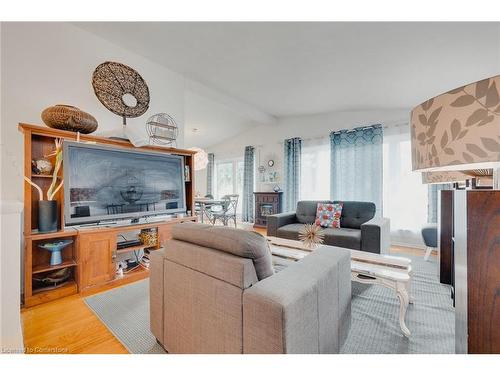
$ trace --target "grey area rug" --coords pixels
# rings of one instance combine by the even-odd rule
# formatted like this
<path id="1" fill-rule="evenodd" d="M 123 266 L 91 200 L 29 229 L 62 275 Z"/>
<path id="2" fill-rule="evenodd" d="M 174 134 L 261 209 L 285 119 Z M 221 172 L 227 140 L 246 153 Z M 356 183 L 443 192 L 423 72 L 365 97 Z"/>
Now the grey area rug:
<path id="1" fill-rule="evenodd" d="M 450 287 L 439 283 L 437 272 L 437 264 L 435 258 L 428 262 L 418 257 L 404 256 L 412 259 L 412 266 L 414 270 L 413 289 L 414 303 L 409 305 L 405 321 L 412 334 L 410 338 L 404 337 L 400 331 L 399 322 L 399 302 L 394 292 L 381 286 L 361 284 L 356 282 L 352 282 L 352 316 L 350 332 L 341 352 L 346 354 L 351 353 L 386 354 L 397 353 L 414 354 L 455 353 L 455 329 L 454 310 L 450 296 Z"/>
<path id="2" fill-rule="evenodd" d="M 352 319 L 350 332 L 341 352 L 345 354 L 360 353 L 382 354 L 401 353 L 454 353 L 454 310 L 451 304 L 449 287 L 442 285 L 438 282 L 436 261 L 424 262 L 421 258 L 411 257 L 414 270 L 413 292 L 415 299 L 414 304 L 409 306 L 406 317 L 406 323 L 413 335 L 407 339 L 401 333 L 398 320 L 399 308 L 398 299 L 392 291 L 381 286 L 352 283 Z M 149 330 L 149 283 L 147 279 L 139 282 L 86 298 L 85 302 L 115 336 L 133 354 L 165 353 Z"/>
<path id="3" fill-rule="evenodd" d="M 84 299 L 86 303 L 89 307 L 112 333 L 126 348 L 130 353 L 137 354 L 154 354 L 165 353 L 162 347 L 157 343 L 155 338 L 150 331 L 149 306 L 149 280 L 146 279 L 141 281 L 110 290 L 106 292 L 88 297 Z"/>

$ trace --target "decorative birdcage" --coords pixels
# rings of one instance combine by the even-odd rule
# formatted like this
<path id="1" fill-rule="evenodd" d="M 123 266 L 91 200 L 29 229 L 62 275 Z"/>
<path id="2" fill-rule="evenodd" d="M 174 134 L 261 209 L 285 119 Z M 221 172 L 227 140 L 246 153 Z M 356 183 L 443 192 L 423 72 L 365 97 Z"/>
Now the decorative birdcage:
<path id="1" fill-rule="evenodd" d="M 163 145 L 171 145 L 175 146 L 178 133 L 178 127 L 175 121 L 171 116 L 166 113 L 160 113 L 152 116 L 148 119 L 146 125 L 146 129 L 150 139 L 151 143 Z"/>

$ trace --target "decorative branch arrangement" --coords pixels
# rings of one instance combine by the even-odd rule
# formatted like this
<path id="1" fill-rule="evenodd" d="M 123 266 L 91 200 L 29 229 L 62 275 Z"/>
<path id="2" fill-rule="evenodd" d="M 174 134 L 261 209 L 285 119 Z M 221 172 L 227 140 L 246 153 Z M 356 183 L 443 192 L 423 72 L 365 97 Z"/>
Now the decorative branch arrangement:
<path id="1" fill-rule="evenodd" d="M 47 200 L 53 200 L 56 194 L 60 189 L 63 185 L 63 179 L 57 186 L 57 179 L 58 173 L 62 164 L 62 144 L 63 140 L 59 138 L 55 140 L 55 151 L 47 156 L 55 156 L 55 164 L 52 176 L 52 181 L 47 192 Z M 29 178 L 25 176 L 24 180 L 37 189 L 39 196 L 40 201 L 44 200 L 43 193 L 42 189 Z"/>
<path id="2" fill-rule="evenodd" d="M 323 243 L 325 234 L 323 229 L 319 226 L 315 224 L 305 224 L 299 231 L 299 240 L 301 240 L 307 248 L 312 249 L 316 248 L 319 245 Z"/>

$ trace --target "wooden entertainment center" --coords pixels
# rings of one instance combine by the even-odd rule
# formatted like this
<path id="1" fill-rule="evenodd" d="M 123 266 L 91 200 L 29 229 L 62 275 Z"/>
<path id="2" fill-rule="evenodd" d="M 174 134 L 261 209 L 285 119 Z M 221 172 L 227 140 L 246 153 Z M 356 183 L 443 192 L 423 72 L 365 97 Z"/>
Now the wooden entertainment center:
<path id="1" fill-rule="evenodd" d="M 160 248 L 170 238 L 171 229 L 174 224 L 187 221 L 197 221 L 196 215 L 166 219 L 159 221 L 122 226 L 84 227 L 64 227 L 64 185 L 57 193 L 54 199 L 57 200 L 59 214 L 58 231 L 46 233 L 38 233 L 38 193 L 29 183 L 24 182 L 24 306 L 28 307 L 77 293 L 85 295 L 148 277 L 150 272 L 147 268 L 140 266 L 121 277 L 116 277 L 115 257 L 122 253 L 147 248 L 150 252 Z M 19 128 L 24 136 L 24 175 L 41 187 L 45 193 L 51 182 L 51 176 L 32 173 L 31 160 L 44 157 L 54 151 L 56 138 L 77 141 L 77 133 L 28 124 L 20 124 Z M 80 134 L 78 141 L 139 150 L 154 151 L 184 156 L 184 164 L 189 167 L 189 178 L 185 179 L 186 211 L 194 212 L 194 155 L 196 151 L 154 146 L 146 146 L 136 149 L 130 142 Z M 150 247 L 141 245 L 117 249 L 117 239 L 124 233 L 136 231 L 148 228 L 157 228 L 158 242 Z M 71 276 L 68 281 L 54 287 L 33 288 L 33 276 L 65 268 L 71 268 Z M 46 242 L 70 238 L 74 242 L 62 250 L 62 263 L 56 266 L 49 266 L 50 253 L 37 246 Z M 62 167 L 57 178 L 64 179 Z"/>

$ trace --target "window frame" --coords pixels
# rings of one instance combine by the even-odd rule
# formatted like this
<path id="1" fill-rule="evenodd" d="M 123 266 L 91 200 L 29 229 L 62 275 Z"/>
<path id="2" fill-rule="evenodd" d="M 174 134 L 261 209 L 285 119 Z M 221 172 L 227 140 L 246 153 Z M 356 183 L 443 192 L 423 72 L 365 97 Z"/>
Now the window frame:
<path id="1" fill-rule="evenodd" d="M 238 189 L 238 173 L 237 175 L 238 168 L 238 164 L 241 163 L 244 169 L 244 156 L 228 158 L 221 159 L 217 159 L 214 164 L 214 188 L 213 190 L 215 199 L 221 199 L 222 197 L 218 190 L 218 165 L 223 164 L 232 163 L 232 190 L 231 194 L 239 194 L 239 199 L 237 209 L 238 216 L 240 216 L 242 211 L 242 199 L 243 191 L 239 192 Z M 242 174 L 242 179 L 241 183 L 243 189 L 243 181 L 244 177 Z"/>

